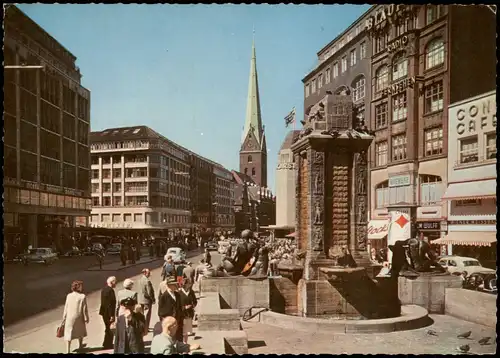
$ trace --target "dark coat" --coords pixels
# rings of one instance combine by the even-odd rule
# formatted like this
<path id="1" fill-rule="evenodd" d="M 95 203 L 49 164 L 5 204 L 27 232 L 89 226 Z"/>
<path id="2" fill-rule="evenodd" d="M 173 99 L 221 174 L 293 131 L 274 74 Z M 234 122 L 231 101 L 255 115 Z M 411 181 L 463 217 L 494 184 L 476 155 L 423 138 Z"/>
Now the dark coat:
<path id="1" fill-rule="evenodd" d="M 191 289 L 189 293 L 187 294 L 182 290 L 180 290 L 181 301 L 183 309 L 183 313 L 185 318 L 194 318 L 195 311 L 194 310 L 197 304 L 197 299 L 195 294 L 193 290 Z M 183 308 L 187 305 L 192 305 L 193 307 L 189 309 L 187 309 Z"/>
<path id="2" fill-rule="evenodd" d="M 124 315 L 119 316 L 116 323 L 116 330 L 114 346 L 114 353 L 122 354 L 135 353 L 144 353 L 144 345 L 143 336 L 145 329 L 145 319 L 142 314 L 132 313 L 132 318 L 128 327 L 126 326 L 125 317 Z"/>
<path id="3" fill-rule="evenodd" d="M 100 315 L 107 319 L 115 316 L 116 300 L 116 295 L 114 289 L 108 286 L 107 286 L 102 289 L 101 294 L 101 302 L 99 312 Z"/>
<path id="4" fill-rule="evenodd" d="M 182 342 L 183 322 L 184 316 L 182 303 L 181 296 L 178 292 L 174 292 L 176 299 L 174 300 L 171 296 L 167 289 L 159 298 L 158 305 L 158 316 L 162 318 L 170 316 L 174 317 L 177 321 L 178 328 L 177 329 L 176 339 L 181 340 Z"/>

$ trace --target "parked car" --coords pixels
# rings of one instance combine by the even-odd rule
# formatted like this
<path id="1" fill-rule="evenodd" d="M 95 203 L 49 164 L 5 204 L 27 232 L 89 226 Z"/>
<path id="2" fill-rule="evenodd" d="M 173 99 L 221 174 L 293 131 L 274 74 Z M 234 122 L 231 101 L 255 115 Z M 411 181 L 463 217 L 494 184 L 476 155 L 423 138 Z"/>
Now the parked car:
<path id="1" fill-rule="evenodd" d="M 486 272 L 476 272 L 467 276 L 464 283 L 463 287 L 467 289 L 480 291 L 490 293 L 497 294 L 497 286 L 496 282 L 497 280 L 496 273 Z"/>
<path id="2" fill-rule="evenodd" d="M 107 254 L 112 255 L 120 255 L 121 250 L 122 248 L 122 244 L 120 243 L 114 243 L 108 248 L 107 253 Z"/>
<path id="3" fill-rule="evenodd" d="M 35 249 L 30 249 L 28 253 L 22 256 L 22 260 L 25 265 L 27 265 L 30 263 L 42 263 L 48 265 L 54 263 L 58 259 L 57 255 L 52 248 L 33 248 Z"/>
<path id="4" fill-rule="evenodd" d="M 469 275 L 476 272 L 490 272 L 495 273 L 495 270 L 483 267 L 480 262 L 476 259 L 467 257 L 455 256 L 444 256 L 439 259 L 438 263 L 445 268 L 451 273 L 459 272 L 460 273 L 465 272 Z"/>
<path id="5" fill-rule="evenodd" d="M 83 253 L 82 252 L 78 247 L 74 246 L 72 248 L 68 250 L 64 253 L 63 252 L 62 257 L 73 257 L 82 256 Z"/>
<path id="6" fill-rule="evenodd" d="M 185 251 L 178 247 L 172 247 L 168 249 L 166 255 L 171 255 L 174 263 L 180 263 L 186 260 L 186 255 Z"/>

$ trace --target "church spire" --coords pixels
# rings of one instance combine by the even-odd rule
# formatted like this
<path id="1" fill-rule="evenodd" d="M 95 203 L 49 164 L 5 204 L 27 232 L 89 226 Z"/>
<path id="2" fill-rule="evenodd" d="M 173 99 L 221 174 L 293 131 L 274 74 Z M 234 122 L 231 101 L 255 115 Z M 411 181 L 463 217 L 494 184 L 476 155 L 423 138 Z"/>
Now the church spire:
<path id="1" fill-rule="evenodd" d="M 252 132 L 261 147 L 264 133 L 262 125 L 260 104 L 257 72 L 256 63 L 255 40 L 255 28 L 253 32 L 252 51 L 250 69 L 247 101 L 246 116 L 242 139 L 242 144 L 248 136 L 249 132 Z"/>

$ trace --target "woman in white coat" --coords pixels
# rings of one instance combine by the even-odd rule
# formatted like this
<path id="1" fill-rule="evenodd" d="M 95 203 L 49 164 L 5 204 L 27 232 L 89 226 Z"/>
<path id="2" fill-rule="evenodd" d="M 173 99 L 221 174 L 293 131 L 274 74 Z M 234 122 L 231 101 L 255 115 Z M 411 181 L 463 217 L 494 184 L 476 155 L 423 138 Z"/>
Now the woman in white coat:
<path id="1" fill-rule="evenodd" d="M 71 290 L 72 292 L 67 295 L 63 314 L 64 330 L 64 339 L 67 343 L 67 353 L 69 354 L 71 350 L 71 341 L 78 338 L 80 351 L 83 347 L 83 338 L 87 336 L 86 324 L 89 324 L 89 316 L 86 296 L 82 293 L 83 289 L 83 281 L 74 281 L 71 285 Z"/>

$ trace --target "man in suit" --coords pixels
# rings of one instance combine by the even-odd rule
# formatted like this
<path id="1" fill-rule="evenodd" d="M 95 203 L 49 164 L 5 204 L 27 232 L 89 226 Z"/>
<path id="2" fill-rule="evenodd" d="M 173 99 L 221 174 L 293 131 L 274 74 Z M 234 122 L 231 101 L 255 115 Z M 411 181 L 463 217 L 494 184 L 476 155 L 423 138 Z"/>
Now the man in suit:
<path id="1" fill-rule="evenodd" d="M 154 291 L 153 286 L 149 278 L 151 274 L 149 269 L 146 268 L 142 270 L 142 276 L 139 281 L 138 294 L 138 302 L 141 306 L 146 320 L 146 324 L 149 330 L 149 328 L 151 317 L 151 313 L 152 305 L 155 304 L 155 295 Z"/>
<path id="2" fill-rule="evenodd" d="M 158 315 L 162 320 L 166 317 L 170 316 L 174 317 L 177 321 L 179 325 L 179 329 L 176 335 L 176 340 L 182 341 L 183 337 L 183 318 L 184 320 L 183 309 L 180 295 L 177 291 L 178 289 L 178 285 L 175 277 L 168 277 L 166 284 L 166 291 L 160 296 L 158 304 Z"/>
<path id="3" fill-rule="evenodd" d="M 191 262 L 187 262 L 186 265 L 183 270 L 183 278 L 188 279 L 193 283 L 195 282 L 195 271 L 192 266 L 192 264 Z"/>
<path id="4" fill-rule="evenodd" d="M 115 322 L 115 317 L 116 297 L 114 289 L 116 286 L 116 277 L 112 276 L 107 279 L 107 285 L 102 289 L 101 294 L 101 301 L 99 313 L 102 317 L 105 327 L 105 331 L 103 345 L 102 343 L 104 349 L 109 349 L 113 348 L 113 333 L 110 328 L 111 323 Z"/>
<path id="5" fill-rule="evenodd" d="M 124 313 L 117 317 L 116 330 L 114 349 L 114 354 L 131 354 L 144 353 L 144 342 L 143 338 L 145 331 L 145 322 L 144 317 L 142 314 L 134 312 L 134 308 L 138 301 L 130 297 L 128 297 L 120 301 L 120 305 L 124 308 Z"/>

